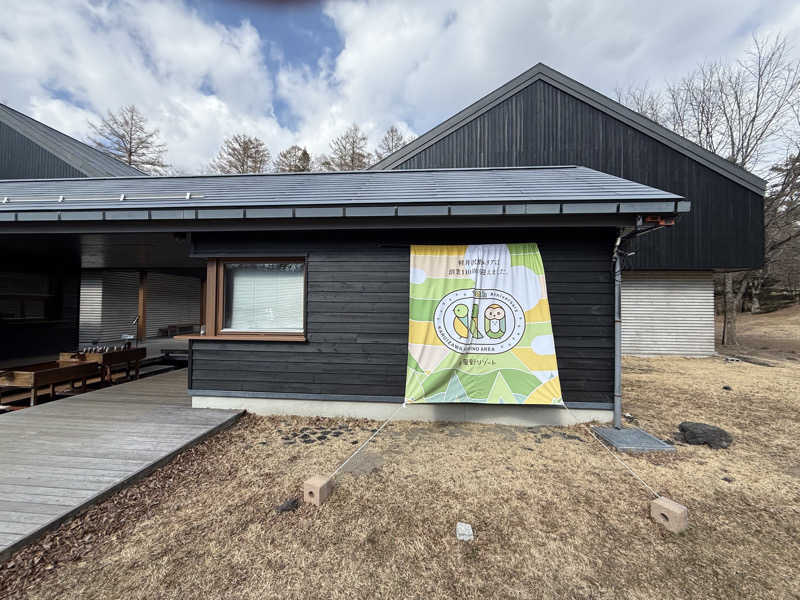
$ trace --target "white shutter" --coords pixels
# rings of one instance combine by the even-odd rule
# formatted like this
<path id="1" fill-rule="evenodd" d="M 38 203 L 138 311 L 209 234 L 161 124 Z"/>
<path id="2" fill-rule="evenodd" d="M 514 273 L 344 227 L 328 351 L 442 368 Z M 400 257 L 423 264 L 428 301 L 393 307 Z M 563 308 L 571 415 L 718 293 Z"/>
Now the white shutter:
<path id="1" fill-rule="evenodd" d="M 121 344 L 123 334 L 136 334 L 136 326 L 131 324 L 138 314 L 138 297 L 139 275 L 138 271 L 114 271 L 110 270 L 94 271 L 82 271 L 80 301 L 79 342 L 83 346 L 97 342 L 103 344 Z"/>
<path id="2" fill-rule="evenodd" d="M 192 324 L 199 325 L 201 321 L 201 278 L 158 272 L 147 272 L 145 303 L 146 319 L 146 338 L 158 337 L 158 329 L 172 325 L 185 325 Z"/>
<path id="3" fill-rule="evenodd" d="M 84 270 L 81 274 L 79 313 L 79 346 L 91 345 L 94 340 L 100 340 L 102 319 L 102 272 Z"/>
<path id="4" fill-rule="evenodd" d="M 624 354 L 643 355 L 654 355 L 669 354 L 691 356 L 707 356 L 715 353 L 714 290 L 712 272 L 645 272 L 633 271 L 623 273 L 621 301 L 622 317 L 622 350 Z"/>

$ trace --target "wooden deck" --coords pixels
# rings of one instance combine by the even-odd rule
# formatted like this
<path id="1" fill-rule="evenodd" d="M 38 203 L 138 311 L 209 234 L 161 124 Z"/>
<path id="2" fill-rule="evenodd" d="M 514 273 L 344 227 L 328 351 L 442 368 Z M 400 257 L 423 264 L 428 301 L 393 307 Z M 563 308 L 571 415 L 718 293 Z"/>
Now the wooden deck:
<path id="1" fill-rule="evenodd" d="M 211 409 L 192 409 L 187 391 L 186 370 L 179 370 L 24 409 L 0 416 L 0 560 L 89 506 L 168 461 L 176 453 L 234 422 L 243 412 Z"/>

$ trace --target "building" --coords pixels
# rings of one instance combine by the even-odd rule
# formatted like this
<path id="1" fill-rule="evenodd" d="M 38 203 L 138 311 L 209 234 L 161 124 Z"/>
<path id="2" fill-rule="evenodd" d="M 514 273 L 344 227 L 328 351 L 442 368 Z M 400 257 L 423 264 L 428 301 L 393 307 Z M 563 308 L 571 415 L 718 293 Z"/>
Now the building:
<path id="1" fill-rule="evenodd" d="M 674 193 L 691 200 L 693 210 L 676 224 L 639 239 L 624 262 L 622 292 L 623 352 L 633 354 L 709 355 L 715 353 L 713 278 L 714 271 L 757 269 L 763 264 L 763 197 L 766 183 L 754 175 L 662 127 L 635 112 L 541 63 L 480 99 L 375 165 L 372 169 L 462 168 L 576 164 Z"/>
<path id="2" fill-rule="evenodd" d="M 194 332 L 182 337 L 189 349 L 188 387 L 195 406 L 245 407 L 256 412 L 384 417 L 403 399 L 409 340 L 409 247 L 415 245 L 537 242 L 543 259 L 563 399 L 577 418 L 607 420 L 619 409 L 621 352 L 703 354 L 713 352 L 713 271 L 759 267 L 763 259 L 763 181 L 545 66 L 538 65 L 364 172 L 180 177 L 123 176 L 0 181 L 0 251 L 17 273 L 43 271 L 80 277 L 80 335 L 43 337 L 29 334 L 37 320 L 21 321 L 14 335 L 5 336 L 0 351 L 8 355 L 74 348 L 79 342 L 116 341 L 138 316 L 138 336 L 179 333 L 180 325 Z M 536 424 L 565 422 L 564 411 L 554 407 L 453 405 L 416 405 L 403 410 L 404 417 Z M 22 277 L 6 277 L 7 295 L 37 299 Z M 232 312 L 258 313 L 254 327 L 235 326 Z M 43 302 L 59 305 L 52 292 Z"/>
<path id="3" fill-rule="evenodd" d="M 0 336 L 13 342 L 0 345 L 0 360 L 47 356 L 58 351 L 96 343 L 119 343 L 123 335 L 133 335 L 142 340 L 159 336 L 172 325 L 199 326 L 201 270 L 134 270 L 127 268 L 105 269 L 102 264 L 89 262 L 56 266 L 49 256 L 36 260 L 31 252 L 18 256 L 5 256 L 0 272 Z M 0 103 L 0 179 L 23 179 L 143 176 L 142 172 Z M 55 253 L 57 246 L 51 239 L 41 241 Z M 85 239 L 87 247 L 104 243 L 100 240 Z"/>
<path id="4" fill-rule="evenodd" d="M 246 407 L 255 412 L 383 417 L 403 400 L 409 341 L 409 245 L 537 242 L 543 257 L 555 347 L 564 400 L 577 418 L 609 420 L 619 382 L 619 345 L 615 340 L 615 248 L 625 239 L 662 226 L 690 209 L 690 202 L 681 196 L 578 166 L 485 169 L 438 169 L 192 177 L 133 177 L 0 181 L 0 251 L 6 256 L 30 256 L 53 264 L 138 271 L 204 269 L 203 334 L 186 335 L 189 345 L 188 387 L 195 406 Z M 462 405 L 408 406 L 403 417 L 524 423 L 562 422 L 567 416 L 557 407 Z M 254 327 L 233 324 L 235 312 L 255 314 Z"/>

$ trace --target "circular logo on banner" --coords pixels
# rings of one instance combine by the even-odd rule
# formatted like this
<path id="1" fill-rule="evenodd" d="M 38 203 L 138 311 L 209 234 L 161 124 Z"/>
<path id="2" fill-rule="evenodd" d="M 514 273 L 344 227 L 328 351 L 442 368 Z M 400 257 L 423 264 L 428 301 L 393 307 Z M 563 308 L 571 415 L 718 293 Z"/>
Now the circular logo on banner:
<path id="1" fill-rule="evenodd" d="M 494 354 L 505 352 L 516 346 L 523 336 L 526 325 L 524 311 L 515 298 L 506 292 L 494 289 L 462 289 L 450 293 L 443 297 L 436 308 L 433 321 L 437 335 L 444 345 L 457 353 Z"/>

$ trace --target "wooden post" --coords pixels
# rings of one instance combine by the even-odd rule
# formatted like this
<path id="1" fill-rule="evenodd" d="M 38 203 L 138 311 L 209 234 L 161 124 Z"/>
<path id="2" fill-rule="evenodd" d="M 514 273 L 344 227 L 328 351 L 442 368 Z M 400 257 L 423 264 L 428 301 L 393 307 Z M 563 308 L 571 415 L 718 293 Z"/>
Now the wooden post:
<path id="1" fill-rule="evenodd" d="M 146 291 L 147 275 L 146 271 L 141 271 L 139 275 L 138 302 L 138 314 L 139 318 L 137 326 L 137 341 L 143 341 L 146 336 Z"/>
<path id="2" fill-rule="evenodd" d="M 55 384 L 53 383 L 51 384 L 50 385 L 50 399 L 53 400 L 55 399 Z"/>
<path id="3" fill-rule="evenodd" d="M 201 322 L 201 326 L 206 326 L 206 331 L 208 331 L 206 320 L 207 319 L 206 310 L 206 292 L 207 294 L 206 285 L 206 279 L 204 278 L 201 282 L 201 312 L 200 316 Z"/>
<path id="4" fill-rule="evenodd" d="M 217 329 L 216 315 L 217 277 L 217 265 L 218 261 L 213 259 L 209 259 L 207 265 L 206 287 L 205 318 L 206 336 L 212 336 L 216 335 Z"/>
<path id="5" fill-rule="evenodd" d="M 37 389 L 35 385 L 31 387 L 30 406 L 32 407 L 36 405 L 37 393 Z"/>

